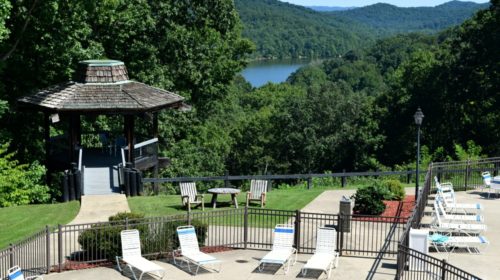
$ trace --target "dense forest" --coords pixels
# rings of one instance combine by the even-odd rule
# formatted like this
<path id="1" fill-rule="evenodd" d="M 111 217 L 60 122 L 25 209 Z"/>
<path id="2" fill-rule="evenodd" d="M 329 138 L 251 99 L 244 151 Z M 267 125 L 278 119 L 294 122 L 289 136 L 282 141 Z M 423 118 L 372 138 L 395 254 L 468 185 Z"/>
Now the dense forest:
<path id="1" fill-rule="evenodd" d="M 2 125 L 0 132 L 0 205 L 44 202 L 56 197 L 59 186 L 44 186 L 42 161 L 44 150 L 40 113 L 17 110 L 16 99 L 35 90 L 70 79 L 79 60 L 94 58 L 110 58 L 125 61 L 131 78 L 180 93 L 194 109 L 187 113 L 167 111 L 160 115 L 160 152 L 171 159 L 171 165 L 161 171 L 161 176 L 221 175 L 227 170 L 232 174 L 288 173 L 352 171 L 399 168 L 415 162 L 415 127 L 412 116 L 419 106 L 425 115 L 422 131 L 423 152 L 425 161 L 499 154 L 500 114 L 498 110 L 500 99 L 500 5 L 499 0 L 492 0 L 491 6 L 478 12 L 459 26 L 438 34 L 406 34 L 389 37 L 345 51 L 342 55 L 301 69 L 292 75 L 286 83 L 254 88 L 238 75 L 252 51 L 252 43 L 241 36 L 242 27 L 233 1 L 105 1 L 91 4 L 87 1 L 14 1 L 0 0 L 0 111 Z M 104 130 L 112 127 L 113 118 L 104 118 L 84 125 Z M 360 42 L 370 42 L 373 37 L 360 38 Z"/>
<path id="2" fill-rule="evenodd" d="M 357 48 L 381 38 L 399 33 L 417 32 L 434 33 L 455 25 L 459 24 L 471 16 L 477 10 L 487 8 L 489 4 L 478 4 L 471 2 L 452 1 L 435 7 L 401 8 L 387 4 L 377 4 L 365 7 L 333 12 L 319 12 L 303 7 L 281 2 L 277 0 L 236 0 L 235 3 L 244 27 L 243 32 L 244 37 L 251 39 L 256 45 L 256 51 L 253 56 L 260 58 L 336 57 L 349 50 Z"/>
<path id="3" fill-rule="evenodd" d="M 254 56 L 267 58 L 296 57 L 333 57 L 342 54 L 351 49 L 358 48 L 367 42 L 375 39 L 368 28 L 349 20 L 337 18 L 313 11 L 305 7 L 293 5 L 275 0 L 236 0 L 235 3 L 239 14 L 244 26 L 243 35 L 253 41 L 256 45 L 256 51 Z"/>

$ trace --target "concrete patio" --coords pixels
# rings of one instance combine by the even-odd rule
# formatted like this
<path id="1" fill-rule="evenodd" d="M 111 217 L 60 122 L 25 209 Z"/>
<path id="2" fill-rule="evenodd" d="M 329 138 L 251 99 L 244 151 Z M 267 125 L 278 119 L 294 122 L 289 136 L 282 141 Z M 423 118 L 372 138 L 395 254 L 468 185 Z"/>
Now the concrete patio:
<path id="1" fill-rule="evenodd" d="M 300 272 L 301 269 L 311 255 L 309 254 L 299 254 L 296 264 L 290 267 L 290 271 L 286 274 L 282 268 L 276 265 L 266 265 L 265 269 L 261 272 L 257 269 L 260 259 L 268 252 L 257 250 L 234 250 L 225 252 L 210 254 L 223 261 L 222 266 L 222 271 L 219 273 L 201 269 L 195 278 L 187 269 L 176 266 L 170 261 L 162 260 L 154 261 L 166 270 L 166 277 L 163 279 L 188 280 L 197 279 L 201 280 L 218 279 L 225 279 L 229 280 L 240 279 L 326 279 L 326 274 L 321 274 L 317 271 L 308 271 L 307 275 L 303 277 Z M 127 268 L 122 276 L 115 266 L 112 268 L 102 268 L 88 269 L 43 275 L 45 280 L 55 280 L 72 279 L 76 280 L 85 279 L 105 280 L 124 279 L 133 279 L 132 275 Z M 374 260 L 370 258 L 352 257 L 341 257 L 337 268 L 333 269 L 331 279 L 365 279 Z M 383 272 L 379 272 L 374 279 L 394 279 L 395 269 L 394 267 Z M 146 276 L 142 279 L 156 279 L 150 276 Z"/>

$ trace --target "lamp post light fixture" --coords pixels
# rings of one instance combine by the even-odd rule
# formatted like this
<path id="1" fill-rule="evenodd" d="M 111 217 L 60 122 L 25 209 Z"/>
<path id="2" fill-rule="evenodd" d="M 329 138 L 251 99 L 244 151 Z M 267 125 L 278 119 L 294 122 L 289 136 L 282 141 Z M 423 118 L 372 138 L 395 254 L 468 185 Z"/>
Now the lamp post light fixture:
<path id="1" fill-rule="evenodd" d="M 419 106 L 414 116 L 415 123 L 417 126 L 417 148 L 416 169 L 416 175 L 415 196 L 415 202 L 416 202 L 418 198 L 419 186 L 419 175 L 420 155 L 420 129 L 424 116 L 424 115 L 420 107 Z"/>

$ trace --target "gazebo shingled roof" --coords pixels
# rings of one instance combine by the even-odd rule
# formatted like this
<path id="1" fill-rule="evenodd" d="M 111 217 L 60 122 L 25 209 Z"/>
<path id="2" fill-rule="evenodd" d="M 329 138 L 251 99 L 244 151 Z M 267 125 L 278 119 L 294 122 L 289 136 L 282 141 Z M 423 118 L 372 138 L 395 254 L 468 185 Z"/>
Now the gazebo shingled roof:
<path id="1" fill-rule="evenodd" d="M 89 60 L 80 62 L 79 66 L 75 75 L 76 81 L 56 85 L 40 91 L 32 95 L 26 96 L 18 99 L 19 105 L 37 107 L 45 111 L 62 112 L 81 112 L 114 113 L 121 114 L 154 111 L 169 107 L 181 107 L 184 98 L 174 93 L 138 82 L 129 80 L 126 68 L 123 62 L 114 60 Z"/>

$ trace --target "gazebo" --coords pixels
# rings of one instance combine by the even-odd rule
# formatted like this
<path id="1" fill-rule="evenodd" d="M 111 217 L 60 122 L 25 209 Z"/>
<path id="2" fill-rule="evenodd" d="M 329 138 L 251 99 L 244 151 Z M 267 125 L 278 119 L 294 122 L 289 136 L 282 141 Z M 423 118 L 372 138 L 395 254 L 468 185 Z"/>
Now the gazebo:
<path id="1" fill-rule="evenodd" d="M 81 147 L 82 140 L 81 121 L 81 116 L 112 115 L 118 115 L 123 116 L 123 138 L 126 142 L 126 148 L 122 150 L 125 160 L 137 168 L 144 169 L 154 166 L 158 167 L 158 154 L 138 166 L 134 150 L 137 146 L 135 142 L 135 130 L 134 126 L 136 118 L 147 115 L 151 116 L 152 126 L 151 139 L 158 138 L 158 112 L 167 108 L 180 109 L 187 107 L 183 103 L 184 98 L 174 93 L 138 82 L 130 80 L 124 63 L 116 60 L 89 60 L 80 62 L 75 74 L 75 80 L 53 86 L 39 91 L 34 94 L 17 99 L 21 108 L 44 112 L 44 132 L 46 156 L 46 165 L 49 173 L 53 171 L 68 169 L 71 163 L 76 163 L 79 159 L 78 155 Z M 57 141 L 50 136 L 50 130 L 51 124 L 63 119 L 67 120 L 68 124 L 67 131 L 62 139 L 67 148 L 62 155 L 54 152 L 53 146 Z"/>

